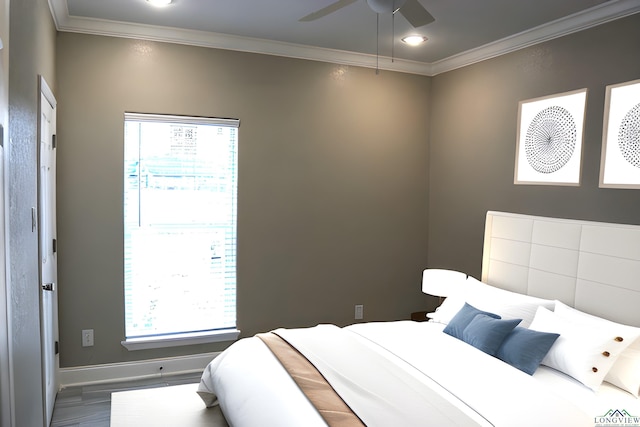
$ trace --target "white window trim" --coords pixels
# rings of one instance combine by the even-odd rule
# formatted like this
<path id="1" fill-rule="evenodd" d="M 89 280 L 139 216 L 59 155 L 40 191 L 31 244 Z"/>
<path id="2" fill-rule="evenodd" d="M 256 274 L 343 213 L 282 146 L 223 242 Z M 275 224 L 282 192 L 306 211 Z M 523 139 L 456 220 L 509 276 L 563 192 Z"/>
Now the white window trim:
<path id="1" fill-rule="evenodd" d="M 228 342 L 237 340 L 241 331 L 235 328 L 229 329 L 214 330 L 199 332 L 172 334 L 144 337 L 127 338 L 120 343 L 129 351 L 182 346 L 211 343 L 220 342 Z M 181 123 L 185 123 L 197 125 L 214 125 L 239 128 L 240 122 L 238 119 L 167 115 L 159 114 L 152 114 L 129 112 L 124 112 L 125 120 L 149 121 L 154 122 L 159 121 Z"/>
<path id="2" fill-rule="evenodd" d="M 121 345 L 125 347 L 128 351 L 132 351 L 150 349 L 202 344 L 218 342 L 232 341 L 236 341 L 241 331 L 237 329 L 226 329 L 220 330 L 188 333 L 165 335 L 137 338 L 131 338 L 121 341 Z"/>

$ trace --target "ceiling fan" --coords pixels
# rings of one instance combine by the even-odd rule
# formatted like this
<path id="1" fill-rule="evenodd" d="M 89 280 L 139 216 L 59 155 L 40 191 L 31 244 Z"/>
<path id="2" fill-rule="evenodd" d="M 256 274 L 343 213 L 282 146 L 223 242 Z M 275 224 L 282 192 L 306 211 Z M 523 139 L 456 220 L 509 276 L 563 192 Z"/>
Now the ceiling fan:
<path id="1" fill-rule="evenodd" d="M 421 5 L 418 0 L 366 0 L 369 7 L 378 14 L 394 14 L 398 12 L 414 27 L 420 27 L 435 21 L 435 18 Z M 338 0 L 328 6 L 303 17 L 298 21 L 305 22 L 312 21 L 321 18 L 360 0 Z"/>

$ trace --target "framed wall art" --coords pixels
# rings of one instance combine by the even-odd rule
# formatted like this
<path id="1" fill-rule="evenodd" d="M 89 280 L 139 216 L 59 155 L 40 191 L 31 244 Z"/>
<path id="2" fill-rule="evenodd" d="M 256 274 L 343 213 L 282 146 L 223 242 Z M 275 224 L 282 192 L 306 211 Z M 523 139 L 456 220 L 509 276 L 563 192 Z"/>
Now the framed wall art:
<path id="1" fill-rule="evenodd" d="M 603 138 L 599 186 L 606 188 L 640 188 L 640 79 L 629 82 L 607 86 L 606 90 L 605 107 L 603 123 Z"/>
<path id="2" fill-rule="evenodd" d="M 584 123 L 587 88 L 573 91 L 519 102 L 516 155 L 514 184 L 560 185 L 580 186 L 581 164 Z"/>

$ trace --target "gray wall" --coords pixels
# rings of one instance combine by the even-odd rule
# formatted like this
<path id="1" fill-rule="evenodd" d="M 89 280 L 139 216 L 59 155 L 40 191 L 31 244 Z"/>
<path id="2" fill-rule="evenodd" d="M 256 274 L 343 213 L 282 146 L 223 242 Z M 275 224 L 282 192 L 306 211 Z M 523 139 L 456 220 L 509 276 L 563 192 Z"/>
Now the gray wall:
<path id="1" fill-rule="evenodd" d="M 43 426 L 42 387 L 40 344 L 38 235 L 31 228 L 31 208 L 37 206 L 37 128 L 39 93 L 38 88 L 39 75 L 43 75 L 55 92 L 55 44 L 56 32 L 46 0 L 13 0 L 10 4 L 9 93 L 9 142 L 6 146 L 9 213 L 8 256 L 11 328 L 10 335 L 13 366 L 13 394 L 15 401 L 15 426 Z"/>
<path id="2" fill-rule="evenodd" d="M 118 344 L 124 337 L 122 242 L 122 140 L 124 111 L 220 116 L 240 118 L 238 325 L 245 336 L 275 327 L 308 326 L 319 322 L 352 323 L 354 303 L 365 303 L 365 320 L 400 319 L 433 303 L 420 292 L 420 272 L 425 266 L 455 268 L 480 276 L 484 216 L 488 209 L 617 222 L 640 223 L 640 199 L 636 190 L 598 189 L 598 183 L 605 85 L 640 78 L 640 16 L 637 15 L 431 78 L 348 67 L 260 55 L 123 39 L 63 33 L 58 35 L 57 55 L 58 93 L 58 132 L 61 142 L 58 154 L 58 206 L 61 366 L 65 367 L 167 356 L 222 349 L 222 344 L 129 353 Z M 581 187 L 517 186 L 513 184 L 518 101 L 588 87 Z M 96 345 L 89 349 L 80 347 L 80 330 L 95 328 Z"/>
<path id="3" fill-rule="evenodd" d="M 420 292 L 421 271 L 426 264 L 430 77 L 384 72 L 293 59 L 127 39 L 60 33 L 57 40 L 58 110 L 58 203 L 60 339 L 62 368 L 216 350 L 223 345 L 129 352 L 119 344 L 124 337 L 122 194 L 123 113 L 127 111 L 239 118 L 238 275 L 238 325 L 244 337 L 276 327 L 310 326 L 320 322 L 353 323 L 354 304 L 365 304 L 365 320 L 406 319 L 430 300 Z M 95 329 L 95 347 L 81 348 L 81 329 Z"/>
<path id="4" fill-rule="evenodd" d="M 598 189 L 605 90 L 607 85 L 640 78 L 640 13 L 630 17 L 435 77 L 432 83 L 432 109 L 431 122 L 428 263 L 430 267 L 443 267 L 459 269 L 480 277 L 484 219 L 487 210 L 499 210 L 538 215 L 635 224 L 640 224 L 640 190 Z M 559 93 L 582 88 L 588 88 L 584 137 L 581 187 L 513 185 L 517 130 L 518 101 Z"/>

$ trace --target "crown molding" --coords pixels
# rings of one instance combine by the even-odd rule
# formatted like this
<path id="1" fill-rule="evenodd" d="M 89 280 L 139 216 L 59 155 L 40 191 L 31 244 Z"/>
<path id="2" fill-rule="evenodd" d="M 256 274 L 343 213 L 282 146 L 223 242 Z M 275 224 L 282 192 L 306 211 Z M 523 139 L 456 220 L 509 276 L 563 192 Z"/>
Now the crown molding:
<path id="1" fill-rule="evenodd" d="M 600 5 L 555 21 L 550 22 L 531 29 L 462 53 L 431 64 L 432 68 L 432 76 L 496 57 L 547 41 L 584 30 L 640 12 L 640 0 L 620 0 L 615 2 Z"/>
<path id="2" fill-rule="evenodd" d="M 640 12 L 640 0 L 620 0 L 606 3 L 532 29 L 432 63 L 424 63 L 399 59 L 295 44 L 209 32 L 129 23 L 73 16 L 69 14 L 66 0 L 48 0 L 57 31 L 139 39 L 270 55 L 332 63 L 431 76 L 466 66 L 573 33 Z"/>
<path id="3" fill-rule="evenodd" d="M 289 43 L 210 32 L 140 24 L 71 16 L 69 15 L 66 0 L 49 0 L 50 8 L 58 31 L 147 40 L 246 52 L 333 63 L 385 70 L 427 75 L 430 71 L 430 65 L 422 63 L 385 57 L 344 51 Z"/>

